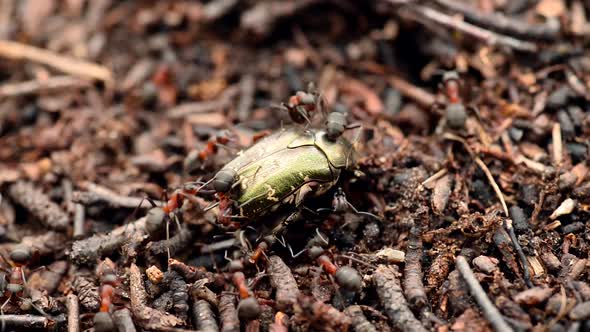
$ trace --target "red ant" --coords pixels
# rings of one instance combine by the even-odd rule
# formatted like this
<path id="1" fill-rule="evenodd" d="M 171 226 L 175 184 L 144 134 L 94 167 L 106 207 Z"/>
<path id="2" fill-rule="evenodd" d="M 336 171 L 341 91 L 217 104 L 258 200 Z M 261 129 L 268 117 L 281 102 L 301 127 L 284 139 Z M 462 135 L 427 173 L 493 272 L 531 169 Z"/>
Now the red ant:
<path id="1" fill-rule="evenodd" d="M 210 138 L 205 146 L 202 150 L 197 153 L 195 163 L 196 161 L 196 165 L 186 166 L 185 167 L 190 170 L 200 167 L 202 167 L 206 160 L 219 151 L 219 147 L 224 147 L 231 142 L 235 141 L 235 139 L 231 133 L 227 130 L 223 130 L 225 131 L 218 132 L 215 136 Z"/>
<path id="2" fill-rule="evenodd" d="M 443 74 L 442 83 L 440 87 L 441 92 L 445 95 L 447 102 L 445 109 L 446 124 L 449 128 L 458 130 L 464 127 L 467 116 L 467 111 L 460 96 L 461 92 L 460 90 L 461 84 L 458 74 L 454 71 L 450 71 Z"/>
<path id="3" fill-rule="evenodd" d="M 301 124 L 306 122 L 310 125 L 312 115 L 318 110 L 323 110 L 323 100 L 319 94 L 315 90 L 313 83 L 308 84 L 308 92 L 301 91 L 297 91 L 296 94 L 290 97 L 288 103 L 281 103 L 281 108 L 288 110 L 289 115 L 294 122 Z"/>
<path id="4" fill-rule="evenodd" d="M 248 321 L 256 319 L 260 316 L 261 310 L 260 306 L 246 282 L 246 278 L 243 272 L 237 271 L 232 274 L 232 281 L 234 285 L 238 290 L 240 301 L 237 308 L 239 318 Z"/>
<path id="5" fill-rule="evenodd" d="M 115 287 L 118 283 L 118 279 L 114 273 L 108 273 L 101 277 L 101 284 L 99 296 L 100 296 L 100 308 L 98 313 L 94 317 L 94 327 L 96 332 L 103 331 L 112 331 L 114 328 L 114 323 L 110 314 L 111 308 L 113 304 L 113 300 L 115 293 Z"/>
<path id="6" fill-rule="evenodd" d="M 442 90 L 447 98 L 449 103 L 453 104 L 457 104 L 462 102 L 460 95 L 460 81 L 457 72 L 453 71 L 450 71 L 443 74 L 441 90 Z"/>
<path id="7" fill-rule="evenodd" d="M 94 327 L 96 332 L 105 331 L 111 331 L 115 328 L 114 323 L 110 314 L 113 304 L 113 300 L 115 296 L 115 287 L 119 284 L 119 280 L 114 271 L 114 263 L 109 259 L 105 259 L 97 268 L 97 274 L 100 275 L 100 282 L 101 284 L 99 293 L 100 299 L 100 308 L 98 313 L 94 317 Z"/>
<path id="8" fill-rule="evenodd" d="M 1 288 L 6 300 L 0 308 L 0 315 L 4 316 L 4 309 L 9 302 L 15 298 L 21 298 L 24 296 L 26 289 L 26 280 L 24 271 L 24 267 L 26 267 L 32 258 L 32 253 L 30 247 L 23 245 L 18 245 L 9 253 L 9 259 L 6 259 L 3 254 L 2 256 L 6 263 L 10 264 L 11 268 L 0 267 L 0 269 L 7 273 L 3 278 Z M 32 303 L 30 303 L 32 307 L 36 309 L 38 312 L 47 317 L 51 317 L 42 310 Z M 3 319 L 2 324 L 2 331 L 5 331 L 5 322 Z"/>

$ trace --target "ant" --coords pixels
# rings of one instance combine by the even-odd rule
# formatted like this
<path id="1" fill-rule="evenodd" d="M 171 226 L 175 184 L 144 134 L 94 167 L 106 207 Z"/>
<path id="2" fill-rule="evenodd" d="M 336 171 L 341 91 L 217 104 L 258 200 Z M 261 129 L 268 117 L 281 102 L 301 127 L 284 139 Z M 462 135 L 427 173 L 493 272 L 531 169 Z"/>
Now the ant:
<path id="1" fill-rule="evenodd" d="M 344 289 L 351 292 L 358 292 L 362 286 L 362 279 L 359 273 L 354 268 L 346 266 L 340 267 L 333 263 L 331 259 L 325 254 L 325 250 L 323 247 L 328 245 L 329 243 L 323 234 L 316 228 L 316 235 L 309 239 L 304 249 L 297 254 L 293 254 L 293 250 L 289 244 L 288 247 L 293 258 L 295 258 L 305 252 L 310 259 L 315 260 L 320 267 L 329 275 L 335 278 L 337 284 L 341 286 Z"/>
<path id="2" fill-rule="evenodd" d="M 5 308 L 11 300 L 18 299 L 22 299 L 26 291 L 26 280 L 24 270 L 24 268 L 29 264 L 32 257 L 32 252 L 30 247 L 25 245 L 17 245 L 9 254 L 9 260 L 2 255 L 4 261 L 10 265 L 10 268 L 0 267 L 0 269 L 7 273 L 2 279 L 1 290 L 6 299 L 0 308 L 0 315 L 3 316 Z M 51 316 L 45 313 L 43 310 L 32 303 L 30 303 L 32 307 L 45 316 L 51 318 Z M 2 319 L 2 331 L 5 331 L 5 321 Z"/>
<path id="3" fill-rule="evenodd" d="M 231 142 L 235 142 L 236 140 L 235 134 L 232 133 L 228 130 L 223 130 L 218 132 L 214 136 L 210 137 L 205 146 L 202 150 L 198 151 L 192 151 L 186 159 L 184 169 L 189 173 L 190 173 L 198 168 L 203 168 L 205 163 L 210 157 L 218 152 L 220 147 L 226 148 L 227 145 Z"/>
<path id="4" fill-rule="evenodd" d="M 442 81 L 439 88 L 442 93 L 447 99 L 447 103 L 445 107 L 445 113 L 446 123 L 449 128 L 457 130 L 462 129 L 465 125 L 467 117 L 467 111 L 460 95 L 461 93 L 460 89 L 461 85 L 460 79 L 456 71 L 448 71 L 443 74 Z"/>
<path id="5" fill-rule="evenodd" d="M 260 316 L 261 312 L 260 306 L 252 291 L 247 283 L 245 275 L 241 270 L 243 266 L 240 261 L 231 261 L 230 265 L 233 272 L 231 278 L 234 285 L 238 292 L 240 300 L 237 307 L 238 317 L 242 320 L 248 321 L 256 319 Z"/>
<path id="6" fill-rule="evenodd" d="M 106 258 L 97 268 L 97 274 L 100 275 L 100 289 L 99 293 L 100 299 L 100 308 L 98 313 L 94 317 L 94 327 L 96 332 L 107 331 L 111 331 L 115 329 L 113 320 L 110 314 L 113 304 L 113 300 L 115 296 L 115 287 L 120 283 L 114 269 L 115 267 L 113 262 Z"/>
<path id="7" fill-rule="evenodd" d="M 363 211 L 360 211 L 357 209 L 347 200 L 346 195 L 340 186 L 334 194 L 334 197 L 332 201 L 332 208 L 320 208 L 315 211 L 318 212 L 327 211 L 331 213 L 341 213 L 345 212 L 350 208 L 355 214 L 367 216 L 375 219 L 381 222 L 381 218 L 371 213 Z"/>
<path id="8" fill-rule="evenodd" d="M 324 102 L 322 96 L 315 90 L 315 86 L 311 81 L 308 85 L 307 92 L 303 91 L 297 91 L 295 95 L 292 95 L 287 103 L 281 103 L 280 108 L 288 111 L 289 116 L 295 123 L 302 124 L 304 123 L 311 124 L 311 119 L 314 113 L 319 110 L 323 111 L 324 107 Z"/>

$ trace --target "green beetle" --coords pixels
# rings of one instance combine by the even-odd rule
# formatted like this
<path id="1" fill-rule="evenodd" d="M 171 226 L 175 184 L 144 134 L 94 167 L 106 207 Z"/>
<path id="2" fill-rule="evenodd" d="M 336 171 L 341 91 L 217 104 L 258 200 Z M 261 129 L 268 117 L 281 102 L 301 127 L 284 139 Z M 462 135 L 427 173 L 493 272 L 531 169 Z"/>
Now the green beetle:
<path id="1" fill-rule="evenodd" d="M 306 197 L 320 196 L 330 189 L 338 180 L 342 170 L 352 168 L 355 164 L 355 150 L 352 144 L 343 136 L 329 138 L 325 130 L 304 130 L 292 128 L 284 129 L 264 138 L 254 145 L 241 153 L 218 172 L 214 178 L 213 185 L 220 200 L 219 204 L 220 212 L 218 220 L 221 224 L 228 225 L 234 219 L 244 219 L 248 221 L 254 221 L 267 214 L 287 205 L 298 208 Z"/>

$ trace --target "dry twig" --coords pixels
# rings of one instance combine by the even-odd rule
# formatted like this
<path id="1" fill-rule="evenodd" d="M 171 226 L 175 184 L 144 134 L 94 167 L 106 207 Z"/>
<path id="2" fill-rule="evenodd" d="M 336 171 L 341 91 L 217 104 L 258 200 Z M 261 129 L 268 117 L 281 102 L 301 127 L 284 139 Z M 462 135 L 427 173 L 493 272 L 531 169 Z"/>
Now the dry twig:
<path id="1" fill-rule="evenodd" d="M 476 278 L 467 261 L 464 256 L 457 256 L 456 261 L 456 267 L 467 284 L 472 295 L 482 310 L 483 315 L 485 316 L 496 331 L 508 332 L 513 330 L 505 321 L 500 313 L 486 294 L 486 293 Z"/>
<path id="2" fill-rule="evenodd" d="M 107 68 L 97 64 L 74 58 L 60 55 L 46 50 L 16 42 L 5 40 L 0 40 L 0 56 L 11 59 L 18 60 L 23 59 L 47 65 L 66 73 L 75 76 L 83 77 L 100 80 L 108 83 L 112 82 L 113 78 L 111 71 Z"/>

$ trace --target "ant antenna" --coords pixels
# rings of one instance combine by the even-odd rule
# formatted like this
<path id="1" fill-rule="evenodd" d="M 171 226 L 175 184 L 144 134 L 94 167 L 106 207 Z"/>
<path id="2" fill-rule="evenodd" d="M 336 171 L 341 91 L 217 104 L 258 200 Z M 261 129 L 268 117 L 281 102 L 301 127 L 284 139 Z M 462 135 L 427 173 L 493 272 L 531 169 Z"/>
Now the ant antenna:
<path id="1" fill-rule="evenodd" d="M 319 233 L 319 228 L 316 227 L 315 232 L 316 230 L 316 233 L 321 240 L 327 245 L 329 245 L 329 243 L 328 239 L 325 239 L 323 235 L 322 235 L 320 231 Z"/>
<path id="2" fill-rule="evenodd" d="M 290 252 L 292 258 L 296 258 L 305 252 L 309 249 L 305 248 L 297 253 L 295 255 L 291 246 L 292 245 L 288 245 L 288 248 Z"/>

